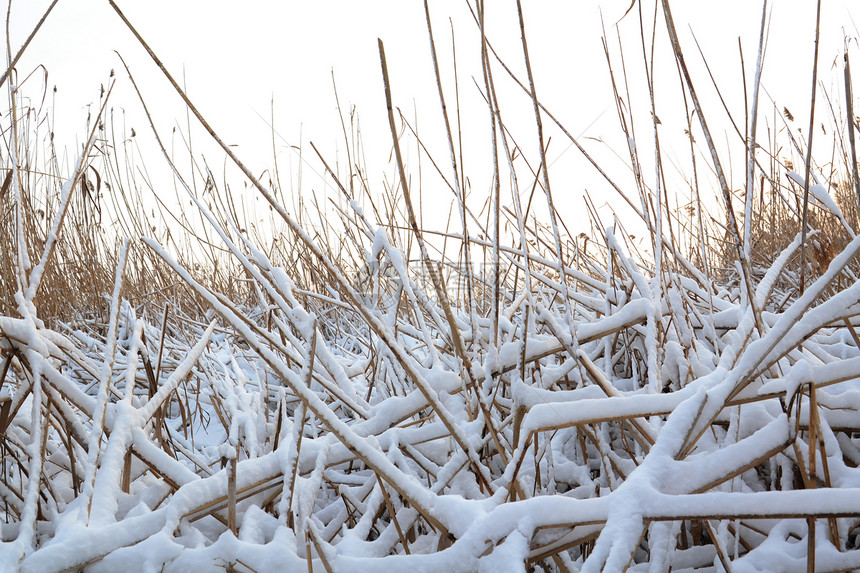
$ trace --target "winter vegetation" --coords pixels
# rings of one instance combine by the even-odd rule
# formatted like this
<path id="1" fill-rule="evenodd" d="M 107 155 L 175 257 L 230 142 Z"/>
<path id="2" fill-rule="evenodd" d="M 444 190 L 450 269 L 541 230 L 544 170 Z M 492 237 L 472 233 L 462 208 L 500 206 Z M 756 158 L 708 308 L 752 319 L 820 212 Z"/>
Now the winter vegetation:
<path id="1" fill-rule="evenodd" d="M 346 159 L 333 160 L 314 145 L 301 151 L 339 194 L 329 205 L 296 200 L 276 168 L 256 175 L 209 124 L 188 93 L 112 0 L 118 24 L 128 28 L 241 181 L 221 179 L 190 146 L 180 155 L 153 121 L 135 135 L 156 150 L 142 163 L 112 112 L 108 82 L 73 161 L 61 161 L 39 98 L 27 93 L 14 51 L 0 83 L 9 94 L 0 157 L 0 569 L 30 571 L 847 571 L 860 569 L 860 237 L 860 200 L 850 59 L 858 40 L 849 36 L 836 63 L 838 90 L 820 86 L 818 41 L 812 69 L 799 72 L 811 94 L 810 118 L 794 117 L 760 90 L 771 6 L 763 1 L 759 49 L 745 60 L 745 114 L 739 117 L 721 104 L 725 84 L 701 74 L 702 58 L 681 37 L 668 0 L 633 3 L 625 17 L 641 27 L 640 52 L 619 49 L 609 23 L 605 35 L 606 81 L 612 84 L 626 170 L 608 169 L 544 107 L 529 60 L 527 26 L 518 0 L 520 62 L 504 62 L 484 29 L 484 3 L 472 5 L 483 70 L 472 86 L 484 94 L 484 109 L 462 110 L 443 63 L 441 33 L 432 27 L 428 1 L 426 45 L 433 61 L 446 146 L 429 150 L 397 105 L 397 81 L 379 40 L 379 86 L 389 117 L 392 184 L 381 190 L 368 186 L 359 131 L 344 113 Z M 587 197 L 590 229 L 575 228 L 552 203 L 566 182 L 553 179 L 546 151 L 549 130 L 566 138 L 613 194 L 609 217 Z M 658 36 L 677 75 L 679 113 L 687 123 L 687 158 L 662 154 L 652 75 Z M 487 116 L 493 186 L 485 201 L 470 196 L 462 159 L 461 113 Z M 421 219 L 416 168 L 404 151 L 411 146 L 455 205 L 446 228 L 440 230 Z M 495 84 L 512 81 L 527 103 L 531 132 L 510 131 Z M 153 213 L 142 198 L 156 187 L 174 189 L 184 212 L 162 201 Z M 244 196 L 264 200 L 267 227 L 249 224 Z M 741 152 L 743 169 L 728 170 L 722 139 Z M 834 155 L 815 159 L 813 138 L 833 138 Z M 653 113 L 635 117 L 630 92 L 644 93 Z M 111 80 L 137 88 L 132 70 L 120 65 Z M 712 133 L 709 122 L 729 117 L 728 133 Z"/>

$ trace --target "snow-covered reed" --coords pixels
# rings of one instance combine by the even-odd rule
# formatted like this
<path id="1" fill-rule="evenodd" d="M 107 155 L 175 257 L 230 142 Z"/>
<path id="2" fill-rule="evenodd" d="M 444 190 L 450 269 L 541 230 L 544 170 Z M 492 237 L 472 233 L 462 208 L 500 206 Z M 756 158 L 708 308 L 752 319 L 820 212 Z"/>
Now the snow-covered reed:
<path id="1" fill-rule="evenodd" d="M 546 159 L 541 152 L 540 178 L 524 169 L 499 108 L 491 73 L 506 71 L 482 35 L 487 102 L 494 121 L 495 187 L 487 229 L 471 212 L 460 184 L 452 185 L 461 228 L 436 234 L 417 225 L 393 107 L 397 77 L 389 77 L 381 40 L 380 53 L 403 210 L 402 220 L 364 211 L 356 191 L 316 153 L 345 200 L 324 236 L 310 234 L 304 222 L 220 140 L 176 81 L 162 68 L 185 103 L 269 204 L 285 240 L 264 246 L 220 200 L 195 192 L 151 129 L 178 187 L 208 227 L 184 242 L 153 237 L 140 214 L 122 214 L 122 231 L 137 239 L 114 246 L 73 225 L 89 187 L 97 120 L 71 176 L 44 203 L 50 223 L 43 236 L 26 199 L 40 183 L 9 156 L 9 184 L 0 189 L 4 238 L 4 306 L 0 315 L 0 537 L 0 568 L 30 571 L 200 570 L 433 571 L 511 570 L 838 571 L 860 569 L 860 342 L 857 208 L 818 185 L 777 163 L 765 174 L 754 147 L 747 155 L 747 193 L 758 177 L 770 183 L 771 200 L 744 200 L 740 220 L 725 218 L 730 249 L 706 241 L 703 212 L 684 222 L 643 179 L 634 139 L 626 132 L 639 202 L 629 201 L 649 232 L 653 256 L 636 253 L 618 224 L 594 229 L 587 246 L 564 234 L 564 222 L 552 206 Z M 77 252 L 99 266 L 91 295 L 108 300 L 64 314 L 61 303 L 85 305 L 85 299 L 51 290 L 64 279 L 57 258 L 68 264 Z M 805 272 L 797 261 L 804 234 L 785 205 L 793 183 L 813 192 L 808 237 L 822 246 Z M 525 217 L 517 181 L 530 178 L 546 192 L 549 225 Z M 553 118 L 539 101 L 530 72 L 522 85 L 540 122 Z M 667 0 L 661 8 L 679 64 L 684 61 Z M 454 182 L 462 181 L 450 121 L 445 115 Z M 615 93 L 624 130 L 634 122 L 618 88 Z M 736 205 L 722 174 L 719 194 L 730 214 Z M 500 169 L 509 167 L 511 200 L 503 199 Z M 449 244 L 438 262 L 429 253 L 440 237 Z M 499 221 L 505 215 L 516 231 L 507 243 Z M 470 257 L 493 260 L 485 272 L 475 272 Z M 716 147 L 708 143 L 710 166 L 721 173 Z M 13 134 L 31 128 L 11 114 Z M 201 252 L 210 254 L 210 267 L 195 267 Z M 121 175 L 112 173 L 111 185 L 121 190 Z M 410 261 L 410 240 L 421 254 Z M 704 111 L 694 102 L 704 132 Z"/>

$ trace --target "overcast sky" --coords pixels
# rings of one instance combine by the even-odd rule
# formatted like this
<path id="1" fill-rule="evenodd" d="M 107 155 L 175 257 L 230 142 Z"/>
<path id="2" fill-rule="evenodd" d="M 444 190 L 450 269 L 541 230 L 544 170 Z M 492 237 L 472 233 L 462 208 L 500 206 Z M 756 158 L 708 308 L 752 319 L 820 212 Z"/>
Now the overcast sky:
<path id="1" fill-rule="evenodd" d="M 444 168 L 448 164 L 429 50 L 423 3 L 416 0 L 344 1 L 292 1 L 154 0 L 138 2 L 119 1 L 120 6 L 176 77 L 183 78 L 190 96 L 222 137 L 259 173 L 273 164 L 270 120 L 273 107 L 279 161 L 296 162 L 290 147 L 313 141 L 331 159 L 342 157 L 343 141 L 332 85 L 333 74 L 346 112 L 355 105 L 365 141 L 370 180 L 380 182 L 385 172 L 391 181 L 390 146 L 376 38 L 385 41 L 395 102 L 409 118 L 416 116 L 420 132 Z M 18 67 L 20 80 L 41 63 L 48 71 L 47 89 L 57 86 L 55 118 L 58 141 L 73 147 L 84 135 L 89 103 L 96 101 L 113 68 L 118 80 L 111 106 L 128 111 L 128 121 L 140 136 L 149 133 L 115 51 L 124 57 L 142 88 L 160 129 L 186 128 L 186 116 L 179 100 L 105 0 L 61 0 Z M 624 156 L 601 43 L 604 22 L 617 71 L 621 70 L 615 24 L 624 15 L 630 0 L 525 1 L 527 31 L 538 94 L 547 106 L 604 161 L 608 162 L 625 186 L 632 183 L 616 153 Z M 695 33 L 732 113 L 743 123 L 743 89 L 738 41 L 743 45 L 748 86 L 751 90 L 762 3 L 746 0 L 673 2 L 673 10 L 689 64 L 720 133 L 729 127 L 692 38 Z M 490 184 L 487 112 L 480 95 L 479 38 L 465 0 L 433 0 L 431 12 L 449 103 L 453 101 L 452 28 L 456 42 L 466 161 L 477 211 Z M 773 3 L 763 84 L 779 109 L 789 108 L 800 126 L 808 122 L 815 7 L 811 0 L 779 0 Z M 860 11 L 855 0 L 823 0 L 820 76 L 838 105 L 842 101 L 841 56 L 846 34 L 856 55 Z M 575 219 L 583 212 L 580 196 L 587 187 L 598 203 L 616 200 L 559 133 L 550 129 L 552 170 L 558 205 Z M 678 81 L 661 16 L 657 28 L 657 108 L 663 137 L 683 148 L 684 114 L 677 97 Z M 488 37 L 518 74 L 524 70 L 514 1 L 488 1 Z M 648 120 L 647 93 L 643 78 L 638 14 L 635 8 L 618 26 L 639 119 Z M 503 111 L 531 160 L 536 160 L 532 111 L 527 99 L 505 82 L 497 68 Z M 50 0 L 29 0 L 11 4 L 11 42 L 13 50 L 22 43 Z M 447 197 L 422 164 L 424 192 Z M 32 77 L 24 87 L 31 98 L 39 97 L 41 78 Z M 773 123 L 773 104 L 766 96 L 762 101 L 762 121 Z M 736 165 L 735 188 L 742 185 L 740 166 Z M 651 137 L 646 131 L 639 145 L 646 149 Z M 645 2 L 647 20 L 654 3 Z"/>

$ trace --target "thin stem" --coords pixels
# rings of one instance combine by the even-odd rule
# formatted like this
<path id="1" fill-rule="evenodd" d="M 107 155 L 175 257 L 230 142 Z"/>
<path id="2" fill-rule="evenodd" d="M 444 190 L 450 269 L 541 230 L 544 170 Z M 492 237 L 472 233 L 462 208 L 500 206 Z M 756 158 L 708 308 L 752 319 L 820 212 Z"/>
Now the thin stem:
<path id="1" fill-rule="evenodd" d="M 800 283 L 800 292 L 803 293 L 805 289 L 806 269 L 806 242 L 808 230 L 808 215 L 809 193 L 811 171 L 812 151 L 814 130 L 814 121 L 817 81 L 818 59 L 820 28 L 821 0 L 817 1 L 814 51 L 809 126 L 805 164 L 802 218 L 802 225 Z"/>

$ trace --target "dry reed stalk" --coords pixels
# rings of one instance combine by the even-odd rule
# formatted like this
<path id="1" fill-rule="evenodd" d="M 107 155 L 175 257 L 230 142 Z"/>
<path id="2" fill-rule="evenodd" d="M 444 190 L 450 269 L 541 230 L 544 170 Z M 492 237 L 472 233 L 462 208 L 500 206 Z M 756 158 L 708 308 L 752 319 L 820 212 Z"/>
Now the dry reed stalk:
<path id="1" fill-rule="evenodd" d="M 105 430 L 105 418 L 108 401 L 108 395 L 115 358 L 117 339 L 117 324 L 120 307 L 120 295 L 125 267 L 127 259 L 128 241 L 126 240 L 121 249 L 115 276 L 115 280 L 111 306 L 110 323 L 108 330 L 105 361 L 102 367 L 99 378 L 98 402 L 93 415 L 94 430 L 90 437 L 88 446 L 87 473 L 84 482 L 84 488 L 88 499 L 87 508 L 87 518 L 89 518 L 92 500 L 91 493 L 95 479 L 95 473 L 101 451 L 101 440 Z"/>
<path id="2" fill-rule="evenodd" d="M 528 303 L 525 316 L 523 338 L 524 342 L 523 353 L 525 353 L 529 334 L 529 316 L 535 305 L 533 296 L 532 269 L 528 240 L 525 231 L 525 220 L 527 216 L 523 214 L 520 198 L 520 193 L 513 161 L 513 154 L 509 146 L 506 131 L 492 78 L 489 62 L 485 62 L 488 91 L 488 103 L 500 128 L 503 147 L 511 176 L 512 190 L 512 195 L 514 202 L 516 223 L 520 234 L 520 246 L 523 258 L 525 299 Z M 494 309 L 498 304 L 498 288 L 500 257 L 500 248 L 497 233 L 493 244 L 494 270 Z M 516 275 L 514 281 L 514 289 L 518 288 Z M 566 274 L 562 265 L 559 273 Z M 525 359 L 520 367 L 525 369 Z M 515 269 L 520 270 L 519 263 Z M 497 158 L 497 151 L 493 154 Z M 498 178 L 498 169 L 495 174 Z M 495 333 L 498 327 L 494 326 Z M 537 183 L 537 175 L 534 182 Z M 525 379 L 524 373 L 521 379 Z"/>
<path id="3" fill-rule="evenodd" d="M 377 481 L 384 501 L 385 507 L 395 526 L 400 542 L 404 549 L 405 554 L 410 555 L 411 553 L 408 542 L 404 534 L 403 530 L 397 517 L 396 512 L 389 495 L 382 480 L 377 475 Z"/>
<path id="4" fill-rule="evenodd" d="M 239 447 L 237 443 L 235 453 L 228 462 L 226 471 L 227 487 L 227 494 L 228 528 L 234 536 L 238 536 L 238 527 L 236 510 L 237 498 L 237 471 L 238 467 L 237 460 L 239 453 Z"/>
<path id="5" fill-rule="evenodd" d="M 311 526 L 306 532 L 306 534 L 313 544 L 326 572 L 327 573 L 333 573 L 333 569 L 326 556 Z M 309 553 L 308 558 L 308 566 L 310 571 L 312 571 L 311 557 Z"/>
<path id="6" fill-rule="evenodd" d="M 186 511 L 182 517 L 190 522 L 196 521 L 208 516 L 214 517 L 227 528 L 229 520 L 217 513 L 229 507 L 229 495 L 226 491 L 224 495 L 213 495 Z M 283 485 L 283 476 L 278 474 L 261 477 L 258 481 L 240 487 L 236 486 L 236 503 L 274 489 L 276 494 L 280 493 L 280 489 Z"/>
<path id="7" fill-rule="evenodd" d="M 860 173 L 858 173 L 855 130 L 856 126 L 853 103 L 853 89 L 849 55 L 846 48 L 843 56 L 844 62 L 844 74 L 846 105 L 846 116 L 848 119 L 848 126 L 847 126 L 850 149 L 850 155 L 849 157 L 855 192 L 858 204 L 858 209 L 860 209 Z"/>
<path id="8" fill-rule="evenodd" d="M 167 329 L 167 321 L 169 314 L 169 303 L 165 303 L 162 319 L 162 327 L 159 342 L 159 348 L 154 378 L 155 380 L 155 388 L 153 388 L 151 398 L 157 389 L 157 383 L 161 376 L 162 365 L 162 361 L 164 353 L 164 346 Z"/>
<path id="9" fill-rule="evenodd" d="M 301 414 L 299 427 L 293 427 L 293 437 L 291 444 L 295 443 L 295 458 L 290 477 L 288 490 L 289 496 L 283 503 L 288 512 L 287 520 L 292 527 L 295 523 L 295 515 L 292 508 L 295 490 L 295 486 L 298 475 L 298 468 L 305 427 L 307 420 L 307 404 L 303 401 L 300 407 Z M 308 376 L 305 382 L 310 386 L 310 374 L 312 370 L 315 354 L 316 334 L 308 348 L 308 358 L 304 368 L 307 368 Z"/>
<path id="10" fill-rule="evenodd" d="M 465 350 L 456 321 L 445 291 L 441 283 L 437 270 L 429 257 L 422 234 L 415 217 L 395 125 L 390 85 L 383 44 L 381 38 L 378 43 L 383 76 L 386 103 L 390 129 L 393 140 L 396 161 L 400 175 L 401 190 L 403 190 L 409 222 L 418 243 L 422 259 L 443 309 L 448 323 L 448 330 L 456 353 L 463 366 L 463 374 L 466 379 L 466 390 L 474 392 L 478 407 L 482 410 L 484 423 L 495 441 L 499 453 L 503 455 L 504 450 L 494 427 L 491 416 L 484 403 L 480 389 L 475 383 L 471 361 Z M 476 475 L 486 489 L 493 491 L 487 478 L 488 473 L 470 447 L 463 443 L 457 433 L 452 431 L 452 433 L 469 456 L 476 471 Z M 475 418 L 470 406 L 470 420 Z M 440 416 L 444 419 L 448 416 Z"/>
<path id="11" fill-rule="evenodd" d="M 817 87 L 818 55 L 820 30 L 821 0 L 816 3 L 816 19 L 813 62 L 810 113 L 810 128 L 808 133 L 807 148 L 804 170 L 803 199 L 802 217 L 801 222 L 802 228 L 800 280 L 800 292 L 803 293 L 805 289 L 806 265 L 806 247 L 808 212 L 810 179 L 812 173 L 811 168 L 813 136 L 815 131 L 814 127 L 815 107 Z"/>
<path id="12" fill-rule="evenodd" d="M 0 75 L 0 87 L 8 80 L 24 52 L 25 52 L 29 45 L 56 5 L 59 0 L 53 0 L 32 30 L 25 41 L 16 53 L 14 57 L 11 57 L 11 50 L 9 50 L 9 65 L 1 77 Z M 7 31 L 8 33 L 8 15 L 11 10 L 10 5 L 7 15 Z M 7 43 L 9 40 L 9 35 L 7 34 Z"/>
<path id="13" fill-rule="evenodd" d="M 758 114 L 759 94 L 765 47 L 765 35 L 767 11 L 767 0 L 763 0 L 761 23 L 754 81 L 752 108 L 747 122 L 749 137 L 747 145 L 747 175 L 745 192 L 744 241 L 744 247 L 746 258 L 750 257 L 752 242 L 751 232 L 752 226 L 754 180 L 756 163 L 756 140 L 758 121 Z M 744 88 L 746 94 L 746 82 Z"/>
<path id="14" fill-rule="evenodd" d="M 712 163 L 717 175 L 733 239 L 735 241 L 738 260 L 741 264 L 743 274 L 742 279 L 746 292 L 748 302 L 755 318 L 758 332 L 762 332 L 759 313 L 756 308 L 752 284 L 752 275 L 748 259 L 744 255 L 742 244 L 742 237 L 740 233 L 732 205 L 731 194 L 711 133 L 708 127 L 702 107 L 696 93 L 681 49 L 668 0 L 661 0 L 668 33 L 676 60 L 681 70 L 709 150 L 711 155 Z"/>
<path id="15" fill-rule="evenodd" d="M 437 55 L 430 17 L 429 2 L 425 0 L 424 6 L 434 72 L 449 149 L 451 162 L 454 178 L 455 194 L 459 204 L 460 221 L 463 231 L 462 251 L 467 271 L 466 276 L 466 299 L 473 332 L 478 332 L 476 309 L 473 294 L 474 290 L 472 270 L 471 247 L 466 215 L 467 211 L 465 192 L 460 183 L 460 171 L 458 167 L 453 137 L 443 90 Z M 493 320 L 495 332 L 498 330 L 497 317 Z M 494 308 L 497 315 L 498 298 L 494 298 L 495 304 Z"/>
<path id="16" fill-rule="evenodd" d="M 493 229 L 492 239 L 493 249 L 493 262 L 498 263 L 499 259 L 500 233 L 500 222 L 499 218 L 500 210 L 501 183 L 498 154 L 498 131 L 496 121 L 496 115 L 493 104 L 495 89 L 492 78 L 492 73 L 487 50 L 489 44 L 486 35 L 484 15 L 485 11 L 485 0 L 476 0 L 477 16 L 472 12 L 473 16 L 478 24 L 481 36 L 481 61 L 482 75 L 490 116 L 491 151 L 493 170 L 493 187 L 491 199 L 492 203 Z M 491 316 L 493 323 L 493 341 L 497 340 L 500 292 L 498 264 L 495 265 L 493 273 L 493 282 Z M 473 11 L 470 3 L 469 5 L 469 11 Z"/>

